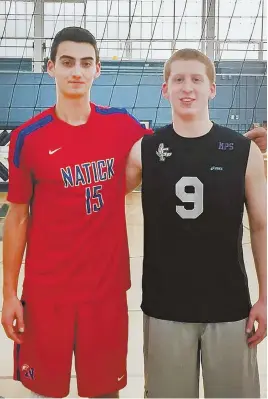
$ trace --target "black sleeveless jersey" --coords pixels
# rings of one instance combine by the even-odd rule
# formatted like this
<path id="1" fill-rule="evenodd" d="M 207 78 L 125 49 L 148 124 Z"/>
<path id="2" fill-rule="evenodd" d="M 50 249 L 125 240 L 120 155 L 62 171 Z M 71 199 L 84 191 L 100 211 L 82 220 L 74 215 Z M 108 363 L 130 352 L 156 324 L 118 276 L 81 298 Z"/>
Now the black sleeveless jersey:
<path id="1" fill-rule="evenodd" d="M 142 166 L 143 170 L 142 199 L 144 218 L 144 245 L 143 290 L 142 310 L 149 316 L 166 320 L 185 322 L 224 322 L 240 320 L 247 317 L 251 306 L 242 249 L 242 235 L 243 231 L 242 220 L 245 202 L 245 176 L 250 146 L 250 140 L 230 129 L 214 124 L 211 130 L 205 136 L 194 138 L 185 138 L 175 133 L 172 125 L 162 128 L 153 135 L 144 137 L 142 143 Z"/>

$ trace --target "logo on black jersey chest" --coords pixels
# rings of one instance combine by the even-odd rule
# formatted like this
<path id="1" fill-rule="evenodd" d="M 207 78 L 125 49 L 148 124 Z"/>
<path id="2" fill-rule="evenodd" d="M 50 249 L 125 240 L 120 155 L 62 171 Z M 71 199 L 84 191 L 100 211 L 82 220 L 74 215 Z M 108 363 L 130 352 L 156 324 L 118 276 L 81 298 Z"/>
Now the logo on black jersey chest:
<path id="1" fill-rule="evenodd" d="M 164 143 L 160 143 L 160 144 L 157 151 L 156 152 L 157 156 L 158 156 L 160 161 L 163 162 L 167 159 L 166 158 L 170 157 L 173 154 L 170 151 L 169 147 L 165 147 Z"/>
<path id="2" fill-rule="evenodd" d="M 229 151 L 227 150 L 231 151 L 234 150 L 234 144 L 233 142 L 229 143 L 225 142 L 219 142 L 218 149 L 224 151 Z"/>
<path id="3" fill-rule="evenodd" d="M 224 167 L 220 166 L 211 166 L 210 169 L 210 171 L 223 171 L 224 169 Z"/>

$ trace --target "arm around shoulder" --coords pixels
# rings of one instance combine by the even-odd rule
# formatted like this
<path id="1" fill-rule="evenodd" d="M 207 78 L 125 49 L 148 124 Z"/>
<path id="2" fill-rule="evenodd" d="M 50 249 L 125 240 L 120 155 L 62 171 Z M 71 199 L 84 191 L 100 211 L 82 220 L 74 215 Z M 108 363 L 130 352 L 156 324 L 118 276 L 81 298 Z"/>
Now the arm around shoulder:
<path id="1" fill-rule="evenodd" d="M 245 133 L 245 136 L 254 141 L 262 152 L 265 153 L 267 150 L 267 130 L 263 127 L 257 127 Z"/>
<path id="2" fill-rule="evenodd" d="M 141 145 L 142 139 L 139 140 L 139 141 L 134 144 L 130 152 L 127 160 L 126 171 L 126 193 L 128 193 L 132 191 L 141 183 L 142 169 L 141 149 Z"/>

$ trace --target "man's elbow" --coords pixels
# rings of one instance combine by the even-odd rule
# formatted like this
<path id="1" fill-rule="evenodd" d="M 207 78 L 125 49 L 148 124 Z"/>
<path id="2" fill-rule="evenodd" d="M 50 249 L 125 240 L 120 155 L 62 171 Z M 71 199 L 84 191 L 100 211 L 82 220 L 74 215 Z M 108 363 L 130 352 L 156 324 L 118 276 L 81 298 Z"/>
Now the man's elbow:
<path id="1" fill-rule="evenodd" d="M 8 224 L 8 222 L 12 222 L 19 226 L 22 226 L 28 223 L 29 217 L 29 206 L 25 204 L 10 204 L 5 220 L 5 224 Z"/>
<path id="2" fill-rule="evenodd" d="M 259 233 L 265 231 L 266 233 L 267 229 L 267 222 L 265 218 L 255 221 L 251 221 L 250 224 L 250 230 L 251 234 L 254 234 Z"/>
<path id="3" fill-rule="evenodd" d="M 140 184 L 142 182 L 138 181 L 134 181 L 136 182 L 131 182 L 127 183 L 126 188 L 126 194 L 128 194 L 135 190 Z"/>

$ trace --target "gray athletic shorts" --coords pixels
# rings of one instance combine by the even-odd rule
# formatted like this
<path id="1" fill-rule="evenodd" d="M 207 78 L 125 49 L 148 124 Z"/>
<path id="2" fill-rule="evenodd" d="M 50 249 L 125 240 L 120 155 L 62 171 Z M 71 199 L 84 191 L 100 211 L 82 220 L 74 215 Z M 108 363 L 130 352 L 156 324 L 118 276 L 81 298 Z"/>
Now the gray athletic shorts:
<path id="1" fill-rule="evenodd" d="M 204 392 L 206 398 L 260 398 L 260 390 L 256 348 L 249 349 L 247 342 L 246 325 L 247 319 L 235 322 L 215 323 L 181 323 L 156 319 L 144 315 L 144 349 L 145 371 L 145 397 L 152 398 L 199 398 L 199 384 L 200 362 L 201 360 L 203 378 Z"/>

